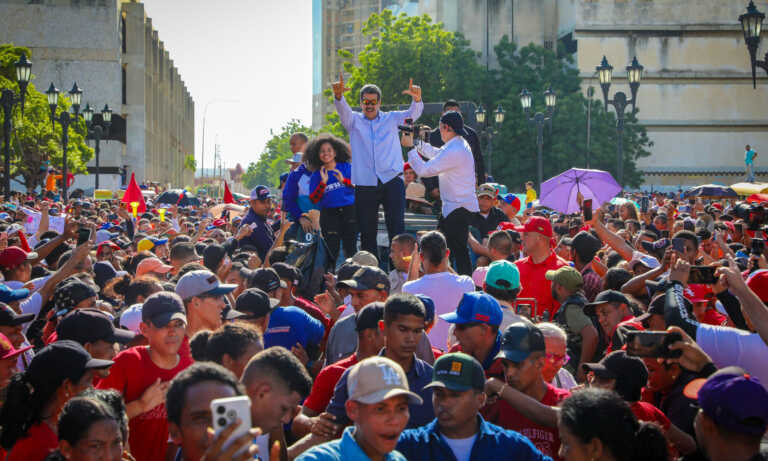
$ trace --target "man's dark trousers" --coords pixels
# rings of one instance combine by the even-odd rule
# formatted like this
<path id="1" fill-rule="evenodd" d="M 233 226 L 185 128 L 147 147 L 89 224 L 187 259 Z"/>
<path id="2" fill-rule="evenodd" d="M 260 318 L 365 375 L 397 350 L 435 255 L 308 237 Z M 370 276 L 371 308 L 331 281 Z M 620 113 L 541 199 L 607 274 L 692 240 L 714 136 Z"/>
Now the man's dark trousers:
<path id="1" fill-rule="evenodd" d="M 439 228 L 446 238 L 447 244 L 451 255 L 455 260 L 456 272 L 462 275 L 472 275 L 472 264 L 470 258 L 467 242 L 468 240 L 469 224 L 472 218 L 473 214 L 465 208 L 459 207 L 451 212 L 448 216 L 441 218 Z"/>
<path id="2" fill-rule="evenodd" d="M 385 183 L 379 181 L 377 186 L 355 186 L 355 203 L 360 233 L 360 249 L 370 252 L 378 257 L 377 244 L 378 218 L 379 204 L 383 204 L 385 220 L 390 242 L 394 236 L 404 232 L 405 192 L 404 182 L 400 175 Z"/>

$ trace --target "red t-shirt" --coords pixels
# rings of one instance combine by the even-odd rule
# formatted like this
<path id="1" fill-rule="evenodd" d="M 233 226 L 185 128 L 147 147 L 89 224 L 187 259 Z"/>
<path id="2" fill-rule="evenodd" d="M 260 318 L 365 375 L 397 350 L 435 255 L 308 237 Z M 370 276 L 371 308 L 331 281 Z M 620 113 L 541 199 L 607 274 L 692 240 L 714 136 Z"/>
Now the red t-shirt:
<path id="1" fill-rule="evenodd" d="M 650 422 L 657 423 L 664 433 L 669 430 L 671 423 L 664 413 L 658 408 L 650 403 L 642 401 L 638 401 L 630 404 L 631 409 L 639 421 Z"/>
<path id="2" fill-rule="evenodd" d="M 520 274 L 521 291 L 517 298 L 535 298 L 537 301 L 534 315 L 539 316 L 544 310 L 548 310 L 550 315 L 551 320 L 561 305 L 552 297 L 551 290 L 551 282 L 545 278 L 545 273 L 549 270 L 555 270 L 569 264 L 553 252 L 548 256 L 541 264 L 535 264 L 529 256 L 515 262 L 519 270 Z"/>
<path id="3" fill-rule="evenodd" d="M 40 422 L 30 427 L 26 436 L 18 440 L 13 446 L 11 450 L 6 457 L 6 461 L 43 461 L 50 453 L 58 448 L 58 438 L 51 428 L 45 422 Z"/>
<path id="4" fill-rule="evenodd" d="M 548 427 L 537 424 L 521 414 L 517 410 L 502 399 L 498 400 L 499 409 L 496 420 L 492 422 L 504 428 L 516 431 L 529 439 L 544 455 L 549 456 L 554 460 L 558 460 L 558 453 L 560 445 L 559 433 L 557 428 Z M 570 396 L 570 391 L 557 388 L 547 383 L 547 390 L 541 401 L 542 405 L 557 406 L 561 401 Z"/>
<path id="5" fill-rule="evenodd" d="M 701 319 L 701 323 L 717 326 L 726 326 L 728 322 L 728 318 L 713 308 L 707 308 L 704 313 Z"/>
<path id="6" fill-rule="evenodd" d="M 102 389 L 115 389 L 122 393 L 126 403 L 132 402 L 140 398 L 144 391 L 159 378 L 164 382 L 169 381 L 192 363 L 191 358 L 180 354 L 179 364 L 172 369 L 163 369 L 154 364 L 149 355 L 148 348 L 144 346 L 136 346 L 123 351 L 116 356 L 108 377 L 101 381 L 98 387 Z M 129 422 L 130 430 L 129 441 L 132 454 L 137 461 L 154 461 L 165 454 L 169 437 L 165 404 L 161 404 L 147 412 L 133 417 Z"/>
<path id="7" fill-rule="evenodd" d="M 334 363 L 323 368 L 315 379 L 309 396 L 305 401 L 303 405 L 319 414 L 324 412 L 334 394 L 334 389 L 343 373 L 349 368 L 358 362 L 356 352 L 350 356 L 342 359 Z"/>
<path id="8" fill-rule="evenodd" d="M 298 307 L 303 310 L 311 316 L 316 319 L 320 321 L 327 332 L 329 329 L 330 320 L 326 317 L 322 310 L 315 304 L 308 300 L 300 297 L 296 297 L 294 301 L 294 306 Z"/>

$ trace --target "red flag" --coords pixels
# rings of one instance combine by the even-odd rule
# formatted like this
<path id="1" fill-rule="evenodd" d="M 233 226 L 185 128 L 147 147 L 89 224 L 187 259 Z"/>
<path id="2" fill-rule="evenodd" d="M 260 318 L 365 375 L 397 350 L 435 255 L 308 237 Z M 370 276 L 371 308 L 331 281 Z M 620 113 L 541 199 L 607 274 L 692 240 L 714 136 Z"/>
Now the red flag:
<path id="1" fill-rule="evenodd" d="M 129 184 L 121 201 L 123 203 L 130 207 L 130 202 L 138 202 L 139 204 L 137 211 L 139 213 L 143 213 L 147 210 L 145 201 L 140 189 L 137 184 L 135 178 L 135 173 L 132 173 Z"/>
<path id="2" fill-rule="evenodd" d="M 224 189 L 223 202 L 226 204 L 234 204 L 236 203 L 226 181 L 224 181 Z"/>

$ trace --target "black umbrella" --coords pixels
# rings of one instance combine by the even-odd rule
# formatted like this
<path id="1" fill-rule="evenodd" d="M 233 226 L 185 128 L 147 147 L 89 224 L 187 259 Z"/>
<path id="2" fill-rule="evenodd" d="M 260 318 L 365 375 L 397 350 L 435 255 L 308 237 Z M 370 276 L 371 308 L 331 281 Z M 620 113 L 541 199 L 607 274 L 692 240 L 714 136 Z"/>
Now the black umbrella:
<path id="1" fill-rule="evenodd" d="M 154 205 L 164 204 L 177 205 L 182 207 L 189 206 L 200 206 L 201 204 L 200 200 L 189 192 L 181 189 L 170 189 L 160 194 L 154 201 Z M 183 195 L 180 201 L 179 199 Z"/>

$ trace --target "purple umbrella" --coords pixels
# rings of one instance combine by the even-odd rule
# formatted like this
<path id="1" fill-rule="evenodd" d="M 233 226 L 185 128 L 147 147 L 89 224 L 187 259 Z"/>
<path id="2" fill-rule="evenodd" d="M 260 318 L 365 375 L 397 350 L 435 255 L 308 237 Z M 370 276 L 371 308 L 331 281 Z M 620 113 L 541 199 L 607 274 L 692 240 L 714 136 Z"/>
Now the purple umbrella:
<path id="1" fill-rule="evenodd" d="M 607 171 L 572 168 L 546 181 L 541 184 L 541 192 L 540 205 L 568 214 L 577 213 L 580 209 L 577 199 L 577 193 L 581 193 L 584 200 L 593 199 L 593 209 L 609 201 L 620 192 L 622 188 Z"/>

